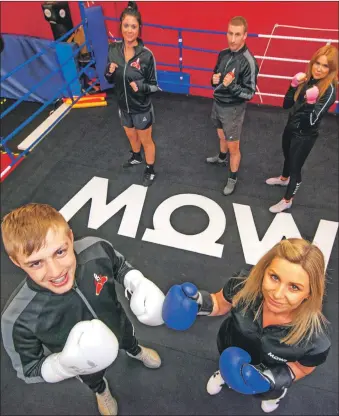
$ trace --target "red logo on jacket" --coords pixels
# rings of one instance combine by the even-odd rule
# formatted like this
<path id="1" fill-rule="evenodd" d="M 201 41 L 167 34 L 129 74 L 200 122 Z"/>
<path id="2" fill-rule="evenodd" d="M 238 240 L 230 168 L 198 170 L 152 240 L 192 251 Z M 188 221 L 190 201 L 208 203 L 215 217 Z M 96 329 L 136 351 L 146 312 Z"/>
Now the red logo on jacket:
<path id="1" fill-rule="evenodd" d="M 105 283 L 107 282 L 108 278 L 106 276 L 98 275 L 94 273 L 95 284 L 96 290 L 96 295 L 98 296 L 100 293 Z"/>
<path id="2" fill-rule="evenodd" d="M 133 67 L 139 70 L 141 69 L 140 64 L 140 58 L 137 59 L 137 60 L 131 63 L 131 67 Z"/>

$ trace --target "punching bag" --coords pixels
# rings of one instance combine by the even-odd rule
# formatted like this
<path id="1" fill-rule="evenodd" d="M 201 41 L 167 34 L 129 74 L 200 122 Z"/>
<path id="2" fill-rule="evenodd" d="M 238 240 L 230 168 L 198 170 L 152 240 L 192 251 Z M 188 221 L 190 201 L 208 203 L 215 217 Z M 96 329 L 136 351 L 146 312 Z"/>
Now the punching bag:
<path id="1" fill-rule="evenodd" d="M 59 1 L 61 2 L 54 1 L 50 1 L 42 4 L 42 8 L 44 15 L 45 19 L 50 23 L 54 38 L 56 40 L 63 36 L 67 32 L 73 28 L 73 24 L 70 11 L 69 6 L 67 1 Z M 65 38 L 64 41 L 68 41 Z"/>

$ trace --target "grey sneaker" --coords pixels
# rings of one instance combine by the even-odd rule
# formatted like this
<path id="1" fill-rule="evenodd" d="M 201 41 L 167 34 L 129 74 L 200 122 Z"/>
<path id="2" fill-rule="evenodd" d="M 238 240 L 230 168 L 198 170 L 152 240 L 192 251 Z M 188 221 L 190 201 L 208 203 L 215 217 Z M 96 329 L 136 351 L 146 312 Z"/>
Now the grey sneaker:
<path id="1" fill-rule="evenodd" d="M 227 157 L 224 159 L 220 159 L 219 154 L 218 155 L 210 157 L 207 158 L 206 161 L 209 165 L 210 164 L 223 165 L 227 165 Z"/>
<path id="2" fill-rule="evenodd" d="M 232 194 L 234 192 L 237 181 L 237 179 L 228 178 L 228 179 L 227 183 L 223 191 L 223 194 L 227 196 L 228 195 Z"/>
<path id="3" fill-rule="evenodd" d="M 98 408 L 100 415 L 111 415 L 116 416 L 118 413 L 118 407 L 117 403 L 115 399 L 111 394 L 106 378 L 104 376 L 104 380 L 106 387 L 103 393 L 99 394 L 100 393 L 96 393 Z"/>
<path id="4" fill-rule="evenodd" d="M 155 350 L 148 348 L 144 347 L 140 345 L 141 351 L 138 355 L 134 356 L 129 353 L 126 350 L 126 354 L 130 357 L 137 360 L 141 361 L 147 368 L 155 369 L 160 367 L 161 365 L 161 359 L 157 352 Z"/>

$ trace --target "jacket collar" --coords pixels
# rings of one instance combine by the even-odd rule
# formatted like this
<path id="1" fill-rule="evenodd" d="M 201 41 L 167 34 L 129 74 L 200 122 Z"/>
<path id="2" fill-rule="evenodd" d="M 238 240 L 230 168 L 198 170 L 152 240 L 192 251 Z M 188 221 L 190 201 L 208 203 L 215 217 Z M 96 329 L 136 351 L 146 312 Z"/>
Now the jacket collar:
<path id="1" fill-rule="evenodd" d="M 136 56 L 143 50 L 144 46 L 144 44 L 141 38 L 137 38 L 137 42 L 138 42 L 137 46 L 134 47 L 135 51 L 135 56 Z M 121 50 L 122 54 L 124 54 L 124 50 L 125 44 L 123 39 L 121 45 Z"/>
<path id="2" fill-rule="evenodd" d="M 32 290 L 36 292 L 48 292 L 51 294 L 53 294 L 53 292 L 52 292 L 48 289 L 39 285 L 28 276 L 26 276 L 26 282 L 28 287 Z"/>
<path id="3" fill-rule="evenodd" d="M 231 54 L 233 54 L 235 56 L 243 53 L 248 49 L 246 44 L 244 44 L 244 46 L 237 51 L 234 52 L 230 50 Z"/>
<path id="4" fill-rule="evenodd" d="M 314 85 L 318 83 L 319 81 L 318 79 L 314 79 L 311 75 L 311 77 L 308 83 L 310 85 Z"/>

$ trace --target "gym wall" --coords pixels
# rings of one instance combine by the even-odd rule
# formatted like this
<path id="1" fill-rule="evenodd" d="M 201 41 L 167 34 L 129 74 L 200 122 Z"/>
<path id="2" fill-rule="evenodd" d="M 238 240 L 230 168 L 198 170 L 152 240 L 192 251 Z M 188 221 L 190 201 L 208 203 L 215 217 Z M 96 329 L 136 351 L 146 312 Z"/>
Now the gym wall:
<path id="1" fill-rule="evenodd" d="M 144 22 L 179 27 L 221 31 L 226 31 L 228 18 L 237 15 L 243 15 L 247 19 L 249 26 L 248 33 L 280 35 L 284 36 L 331 39 L 338 39 L 338 2 L 229 2 L 162 2 L 138 2 Z M 42 2 L 1 2 L 1 23 L 2 33 L 20 34 L 48 39 L 54 39 L 49 25 L 45 20 L 41 8 Z M 252 52 L 257 56 L 276 57 L 309 60 L 314 51 L 324 43 L 275 39 L 270 40 L 265 38 L 249 37 L 247 43 Z M 227 46 L 225 37 L 221 35 L 190 33 L 184 32 L 183 37 L 184 45 L 206 49 L 221 50 Z M 258 61 L 262 74 L 289 76 L 305 69 L 305 63 L 285 62 L 270 60 Z M 217 54 L 184 50 L 183 63 L 185 65 L 214 68 Z M 143 40 L 178 44 L 177 31 L 143 27 Z M 258 84 L 261 92 L 270 92 L 284 95 L 289 81 L 262 77 Z M 178 49 L 150 45 L 157 61 L 178 64 Z M 105 16 L 118 17 L 128 2 L 84 2 L 89 5 L 102 5 Z M 210 72 L 186 70 L 191 76 L 191 84 L 210 85 Z M 74 25 L 80 22 L 80 15 L 77 2 L 69 2 Z M 115 22 L 107 22 L 107 29 L 114 37 L 119 37 L 119 25 Z M 191 94 L 211 97 L 211 90 L 191 88 Z M 281 105 L 281 98 L 264 97 L 264 104 Z M 163 70 L 178 70 L 172 67 L 157 66 Z M 259 97 L 257 96 L 252 100 L 259 103 Z M 283 27 L 281 25 L 297 26 L 293 28 Z M 323 30 L 310 30 L 305 28 L 315 28 Z"/>

